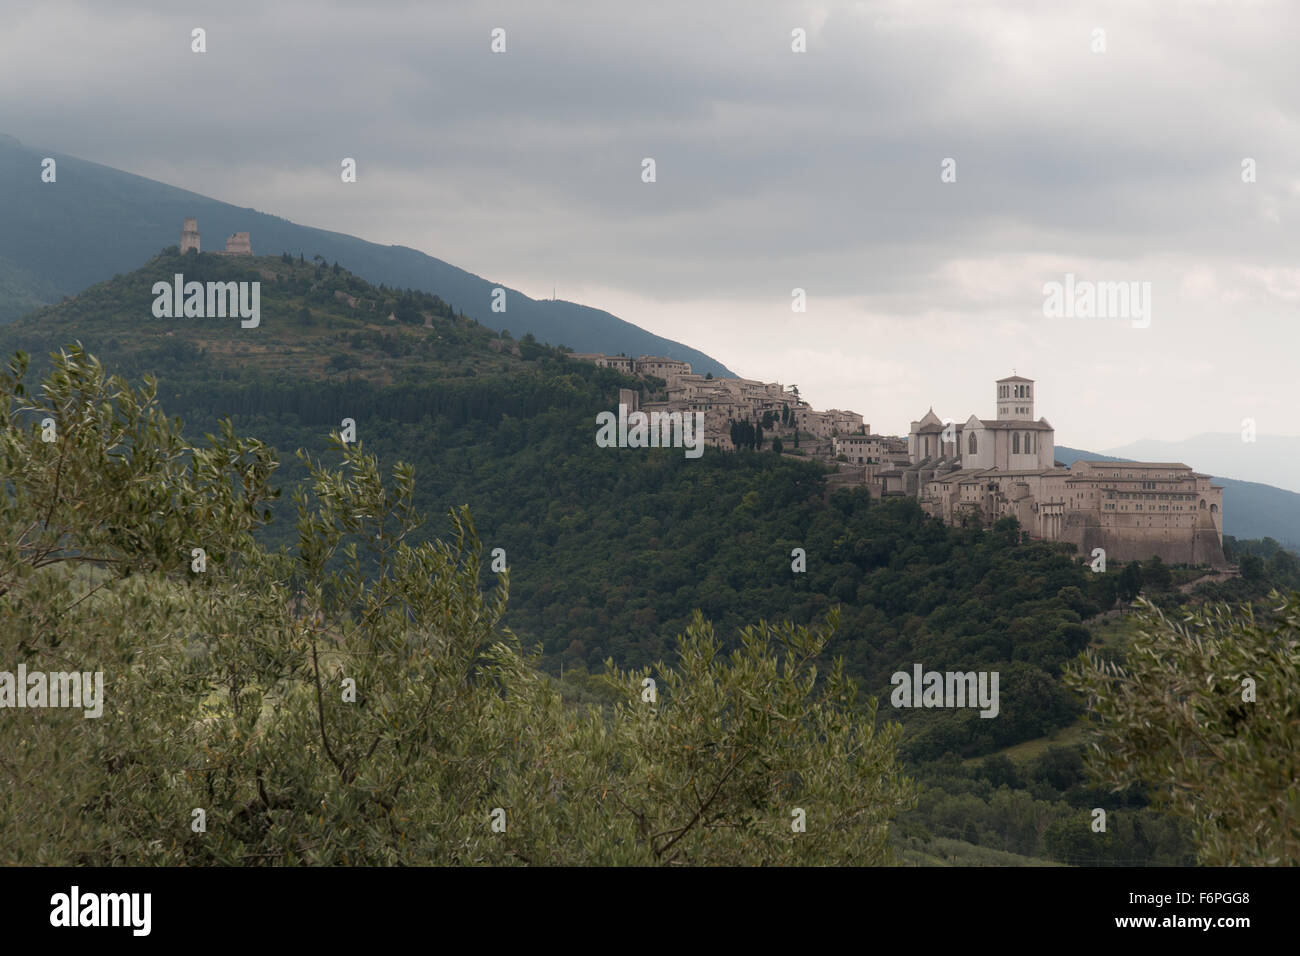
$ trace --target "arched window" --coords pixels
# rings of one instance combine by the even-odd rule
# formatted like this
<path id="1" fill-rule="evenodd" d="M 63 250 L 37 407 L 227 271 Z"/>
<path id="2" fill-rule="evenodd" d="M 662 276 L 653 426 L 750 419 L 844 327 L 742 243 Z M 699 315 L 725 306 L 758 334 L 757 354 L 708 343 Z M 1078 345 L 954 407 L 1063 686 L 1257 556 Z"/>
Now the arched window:
<path id="1" fill-rule="evenodd" d="M 1013 431 L 1012 454 L 1020 454 L 1020 433 Z"/>
<path id="2" fill-rule="evenodd" d="M 1031 442 L 1031 437 L 1032 433 L 1026 432 L 1024 436 L 1024 450 L 1026 454 L 1031 453 L 1032 449 Z"/>
<path id="3" fill-rule="evenodd" d="M 1203 511 L 1206 507 L 1206 502 L 1203 498 L 1199 504 L 1199 508 Z"/>
<path id="4" fill-rule="evenodd" d="M 968 443 L 968 450 L 970 454 L 977 454 L 977 440 L 975 432 L 972 431 L 969 436 Z"/>

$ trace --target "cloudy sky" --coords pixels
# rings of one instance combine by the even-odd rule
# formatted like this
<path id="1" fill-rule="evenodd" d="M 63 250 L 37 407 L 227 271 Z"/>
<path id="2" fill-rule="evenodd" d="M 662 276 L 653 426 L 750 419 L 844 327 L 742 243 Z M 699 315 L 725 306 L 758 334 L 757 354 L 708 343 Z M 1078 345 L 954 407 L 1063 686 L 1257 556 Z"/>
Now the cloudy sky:
<path id="1" fill-rule="evenodd" d="M 1038 381 L 1038 411 L 1056 426 L 1058 443 L 1102 451 L 1140 438 L 1179 440 L 1204 432 L 1238 432 L 1250 417 L 1261 435 L 1296 435 L 1300 377 L 1300 7 L 1295 2 L 769 2 L 714 0 L 357 3 L 326 0 L 67 4 L 53 0 L 5 0 L 0 45 L 0 129 L 24 140 L 312 225 L 418 249 L 531 294 L 593 305 L 715 355 L 743 376 L 793 383 L 817 406 L 859 409 L 877 432 L 899 432 L 933 405 L 940 417 L 993 416 L 993 380 L 1015 371 Z M 1076 281 L 1151 283 L 1151 320 L 1044 316 L 1044 283 Z M 338 163 L 355 156 L 359 182 L 342 185 Z M 193 27 L 207 30 L 207 54 L 189 52 Z M 506 53 L 491 53 L 491 30 L 505 29 Z M 792 289 L 806 289 L 807 312 L 792 312 Z M 643 158 L 656 160 L 656 182 L 642 182 Z M 791 51 L 794 29 L 806 30 L 806 53 Z M 944 159 L 955 159 L 956 182 L 941 181 Z M 1243 160 L 1253 160 L 1255 182 L 1243 182 Z"/>

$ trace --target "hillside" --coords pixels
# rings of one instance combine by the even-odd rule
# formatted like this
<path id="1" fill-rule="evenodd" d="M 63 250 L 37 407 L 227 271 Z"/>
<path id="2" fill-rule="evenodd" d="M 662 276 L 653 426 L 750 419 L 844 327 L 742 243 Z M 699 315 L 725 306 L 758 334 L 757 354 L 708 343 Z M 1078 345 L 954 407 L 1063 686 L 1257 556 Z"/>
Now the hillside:
<path id="1" fill-rule="evenodd" d="M 727 631 L 759 616 L 811 622 L 836 602 L 849 605 L 836 648 L 877 693 L 910 647 L 972 667 L 1012 659 L 1016 634 L 1034 643 L 1014 652 L 1025 681 L 1043 681 L 1072 650 L 1085 597 L 1058 599 L 1061 588 L 1095 589 L 1098 583 L 1051 545 L 1018 546 L 1016 536 L 947 528 L 925 518 L 914 502 L 874 503 L 862 489 L 823 500 L 823 466 L 774 454 L 708 454 L 696 461 L 668 449 L 624 452 L 595 447 L 594 415 L 614 402 L 617 387 L 640 384 L 531 342 L 507 342 L 433 297 L 411 297 L 371 286 L 347 271 L 276 257 L 180 256 L 173 248 L 132 272 L 0 328 L 0 349 L 22 349 L 38 357 L 77 338 L 110 369 L 135 377 L 155 373 L 166 412 L 180 416 L 195 434 L 214 430 L 221 416 L 278 447 L 286 483 L 304 474 L 291 452 L 302 446 L 320 455 L 343 418 L 353 418 L 363 445 L 387 462 L 403 457 L 418 468 L 420 505 L 434 518 L 429 533 L 440 533 L 446 506 L 469 503 L 485 542 L 506 548 L 512 569 L 510 624 L 544 646 L 551 664 L 597 668 L 608 655 L 637 666 L 665 653 L 697 607 Z M 179 272 L 189 281 L 261 281 L 261 325 L 245 330 L 237 319 L 154 319 L 152 285 Z M 1010 743 L 1043 730 L 1002 719 L 988 745 Z M 808 572 L 792 574 L 789 555 L 794 546 L 807 549 Z M 277 541 L 293 539 L 288 503 L 282 501 Z M 975 753 L 982 745 L 968 738 L 961 749 Z M 990 732 L 976 724 L 958 734 Z"/>
<path id="2" fill-rule="evenodd" d="M 185 366 L 218 369 L 224 379 L 237 370 L 242 378 L 304 378 L 332 380 L 345 370 L 350 378 L 386 385 L 408 377 L 456 382 L 484 374 L 517 371 L 522 364 L 513 351 L 518 348 L 434 296 L 413 296 L 374 287 L 352 275 L 280 256 L 247 257 L 181 256 L 173 246 L 141 269 L 93 286 L 58 305 L 43 307 L 0 330 L 3 340 L 39 356 L 77 338 L 98 356 L 129 373 L 154 371 L 167 381 L 176 373 L 180 385 Z M 178 272 L 188 281 L 260 282 L 260 325 L 244 329 L 239 318 L 156 318 L 152 312 L 155 282 L 171 283 Z"/>
<path id="3" fill-rule="evenodd" d="M 43 354 L 78 338 L 114 373 L 157 376 L 162 404 L 197 439 L 229 415 L 239 433 L 263 439 L 279 450 L 275 484 L 290 489 L 306 475 L 295 449 L 336 462 L 329 440 L 344 418 L 354 418 L 362 448 L 388 466 L 401 459 L 415 465 L 416 506 L 428 517 L 420 537 L 448 536 L 447 508 L 468 504 L 485 550 L 505 549 L 511 592 L 503 621 L 529 646 L 541 645 L 543 668 L 564 675 L 564 693 L 577 699 L 595 693 L 591 677 L 608 657 L 627 668 L 673 659 L 674 638 L 700 609 L 726 649 L 738 646 L 737 628 L 762 619 L 814 624 L 839 605 L 843 617 L 829 650 L 880 705 L 880 718 L 903 724 L 903 757 L 928 786 L 922 805 L 906 818 L 899 839 L 917 853 L 952 840 L 1031 858 L 1076 859 L 1053 835 L 1099 798 L 1085 783 L 1076 752 L 1050 753 L 1014 774 L 994 759 L 963 768 L 958 758 L 982 757 L 1073 724 L 1080 708 L 1059 682 L 1060 667 L 1094 637 L 1087 621 L 1114 601 L 1120 572 L 1092 575 L 1061 546 L 1023 541 L 1012 521 L 989 531 L 949 527 L 925 517 L 914 500 L 872 500 L 862 488 L 825 495 L 825 468 L 772 453 L 714 453 L 688 460 L 678 449 L 605 450 L 595 445 L 595 414 L 612 406 L 619 388 L 647 385 L 525 339 L 505 340 L 436 297 L 374 287 L 346 270 L 279 257 L 184 256 L 172 248 L 134 270 L 0 328 L 0 353 L 23 349 L 34 355 L 31 379 L 49 365 Z M 999 719 L 983 721 L 975 710 L 915 710 L 890 707 L 891 674 L 919 663 L 926 669 L 997 671 L 1001 676 Z M 261 324 L 243 329 L 238 319 L 154 318 L 152 286 L 178 272 L 190 281 L 261 281 Z M 1117 835 L 1113 859 L 1177 862 L 1186 857 L 1187 842 L 1137 797 L 1131 799 L 1142 829 Z M 262 538 L 271 545 L 296 545 L 293 505 L 285 494 Z M 793 548 L 806 549 L 807 571 L 791 570 Z M 1235 583 L 1259 591 L 1268 581 Z"/>
<path id="4" fill-rule="evenodd" d="M 1213 476 L 1213 481 L 1224 487 L 1224 532 L 1238 538 L 1251 539 L 1273 538 L 1292 550 L 1300 550 L 1300 494 L 1265 484 L 1217 476 Z M 1105 461 L 1129 461 L 1137 459 L 1108 456 L 1057 445 L 1055 453 L 1056 459 L 1068 466 L 1078 459 Z M 1144 460 L 1181 460 L 1195 468 L 1199 467 L 1196 461 L 1179 458 L 1148 458 Z"/>
<path id="5" fill-rule="evenodd" d="M 518 337 L 530 332 L 539 340 L 581 351 L 662 355 L 689 361 L 700 374 L 732 375 L 720 362 L 690 347 L 656 335 L 604 311 L 570 302 L 533 300 L 502 283 L 488 280 L 410 248 L 372 243 L 351 236 L 305 226 L 60 153 L 23 146 L 16 138 L 0 134 L 0 209 L 0 323 L 135 267 L 162 247 L 178 241 L 184 217 L 196 216 L 206 250 L 223 248 L 225 237 L 237 232 L 250 232 L 254 253 L 302 255 L 343 262 L 371 283 L 431 292 L 493 329 L 507 329 Z M 47 155 L 57 160 L 57 182 L 40 182 L 41 159 Z M 491 312 L 493 287 L 506 288 L 507 313 Z"/>

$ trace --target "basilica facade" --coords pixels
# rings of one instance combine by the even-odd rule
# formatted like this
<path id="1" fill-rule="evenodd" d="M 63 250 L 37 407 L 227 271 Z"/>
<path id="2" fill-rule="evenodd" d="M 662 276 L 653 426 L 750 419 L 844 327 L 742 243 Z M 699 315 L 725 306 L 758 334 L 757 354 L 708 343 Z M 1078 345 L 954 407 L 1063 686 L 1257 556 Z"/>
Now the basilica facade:
<path id="1" fill-rule="evenodd" d="M 1067 467 L 1055 461 L 1054 429 L 1045 418 L 1034 418 L 1035 382 L 1015 375 L 995 382 L 996 418 L 982 419 L 973 414 L 963 422 L 941 420 L 932 410 L 911 424 L 906 462 L 898 461 L 877 475 L 882 495 L 915 495 L 928 514 L 952 524 L 973 520 L 984 526 L 1012 515 L 1032 537 L 1075 543 L 1080 555 L 1091 556 L 1098 547 L 1117 561 L 1141 560 L 1158 554 L 1167 563 L 1225 565 L 1222 547 L 1222 488 L 1184 463 L 1141 463 L 1079 460 Z"/>

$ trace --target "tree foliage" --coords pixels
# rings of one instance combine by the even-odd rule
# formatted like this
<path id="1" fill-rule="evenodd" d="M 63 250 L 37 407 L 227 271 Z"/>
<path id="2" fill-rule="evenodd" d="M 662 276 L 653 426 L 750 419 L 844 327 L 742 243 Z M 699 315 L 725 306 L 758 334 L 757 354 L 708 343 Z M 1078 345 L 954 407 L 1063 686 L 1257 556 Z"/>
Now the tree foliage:
<path id="1" fill-rule="evenodd" d="M 821 676 L 817 664 L 838 622 L 834 612 L 819 626 L 760 625 L 746 629 L 729 657 L 699 615 L 679 640 L 676 663 L 656 665 L 657 694 L 646 695 L 643 673 L 608 666 L 606 683 L 623 697 L 613 707 L 568 704 L 503 622 L 510 572 L 481 588 L 480 544 L 467 508 L 451 509 L 449 539 L 416 540 L 415 469 L 399 462 L 385 477 L 375 457 L 335 439 L 338 467 L 303 452 L 309 479 L 294 493 L 295 547 L 269 551 L 249 534 L 271 493 L 265 481 L 277 463 L 265 447 L 225 432 L 205 449 L 186 445 L 178 422 L 159 415 L 150 389 L 135 392 L 79 350 L 57 356 L 39 402 L 25 395 L 21 356 L 3 380 L 3 534 L 0 653 L 35 670 L 101 671 L 105 678 L 104 713 L 95 719 L 65 708 L 9 710 L 0 746 L 0 837 L 11 862 L 53 864 L 652 864 L 881 863 L 889 861 L 889 821 L 912 802 L 913 790 L 896 765 L 897 726 L 876 727 L 873 702 L 861 707 L 840 661 Z M 217 557 L 200 572 L 185 562 L 196 542 Z M 59 442 L 41 442 L 39 416 L 57 417 Z"/>
<path id="2" fill-rule="evenodd" d="M 110 569 L 119 576 L 148 569 L 171 573 L 189 562 L 192 547 L 203 547 L 216 562 L 249 543 L 249 532 L 271 518 L 264 505 L 276 496 L 269 483 L 276 464 L 273 451 L 260 441 L 237 438 L 227 420 L 216 437 L 208 435 L 208 447 L 194 447 L 184 439 L 178 422 L 166 418 L 157 406 L 153 379 L 137 390 L 118 377 L 108 377 L 97 360 L 78 347 L 60 353 L 39 394 L 29 394 L 21 382 L 29 360 L 18 352 L 0 376 L 0 472 L 5 477 L 0 505 L 0 596 L 33 571 L 64 562 Z"/>
<path id="3" fill-rule="evenodd" d="M 1136 632 L 1123 665 L 1090 653 L 1066 672 L 1069 686 L 1087 696 L 1092 722 L 1091 763 L 1101 783 L 1118 791 L 1138 782 L 1150 785 L 1158 800 L 1192 823 L 1200 861 L 1206 865 L 1296 863 L 1300 855 L 1300 673 L 1300 593 L 1284 599 L 1274 594 L 1275 610 L 1260 621 L 1250 607 L 1208 606 L 1175 621 L 1145 601 L 1141 628 Z"/>

